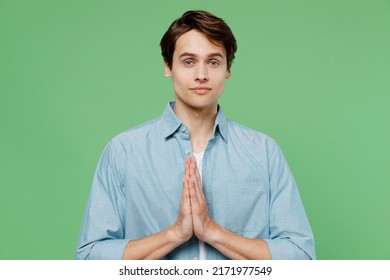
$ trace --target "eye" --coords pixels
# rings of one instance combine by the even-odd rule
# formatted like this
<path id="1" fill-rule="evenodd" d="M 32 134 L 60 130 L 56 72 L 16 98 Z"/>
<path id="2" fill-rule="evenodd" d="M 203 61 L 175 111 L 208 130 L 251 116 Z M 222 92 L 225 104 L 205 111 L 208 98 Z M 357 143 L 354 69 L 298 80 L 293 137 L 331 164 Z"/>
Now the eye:
<path id="1" fill-rule="evenodd" d="M 184 60 L 182 63 L 186 66 L 191 66 L 195 63 L 191 60 Z"/>
<path id="2" fill-rule="evenodd" d="M 220 62 L 216 60 L 211 60 L 209 63 L 210 65 L 214 67 L 218 67 L 220 64 Z"/>

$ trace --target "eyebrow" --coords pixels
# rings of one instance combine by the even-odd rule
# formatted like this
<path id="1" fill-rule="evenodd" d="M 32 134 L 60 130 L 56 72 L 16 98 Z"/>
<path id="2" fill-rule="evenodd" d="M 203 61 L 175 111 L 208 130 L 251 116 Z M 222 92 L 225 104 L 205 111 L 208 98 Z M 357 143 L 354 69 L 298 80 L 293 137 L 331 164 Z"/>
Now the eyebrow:
<path id="1" fill-rule="evenodd" d="M 224 59 L 223 53 L 222 55 L 220 52 L 213 52 L 215 53 L 211 53 L 207 56 L 208 58 L 215 57 L 219 57 L 223 59 Z M 193 53 L 187 52 L 182 53 L 179 57 L 179 58 L 187 56 L 192 57 L 197 57 L 197 55 Z"/>

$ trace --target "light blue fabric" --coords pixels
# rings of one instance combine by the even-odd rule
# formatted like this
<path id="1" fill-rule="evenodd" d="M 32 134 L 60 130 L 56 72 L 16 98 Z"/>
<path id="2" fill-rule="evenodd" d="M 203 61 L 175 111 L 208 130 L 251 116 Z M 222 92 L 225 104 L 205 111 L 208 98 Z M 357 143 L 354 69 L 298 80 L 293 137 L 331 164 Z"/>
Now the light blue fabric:
<path id="1" fill-rule="evenodd" d="M 107 145 L 100 159 L 94 178 L 88 203 L 84 217 L 76 255 L 76 259 L 121 259 L 128 240 L 139 239 L 161 231 L 174 224 L 177 218 L 182 190 L 185 157 L 192 157 L 192 151 L 188 128 L 173 113 L 174 102 L 170 102 L 167 106 L 162 116 L 156 119 L 117 135 Z M 279 147 L 270 137 L 226 119 L 221 109 L 219 108 L 212 136 L 204 153 L 203 164 L 203 189 L 208 202 L 209 212 L 214 221 L 229 230 L 247 238 L 261 238 L 267 242 L 273 259 L 315 259 L 315 253 L 313 235 L 304 210 L 296 184 Z M 196 259 L 199 255 L 198 240 L 194 237 L 166 255 L 164 259 Z M 226 259 L 226 257 L 212 247 L 206 244 L 207 259 Z"/>

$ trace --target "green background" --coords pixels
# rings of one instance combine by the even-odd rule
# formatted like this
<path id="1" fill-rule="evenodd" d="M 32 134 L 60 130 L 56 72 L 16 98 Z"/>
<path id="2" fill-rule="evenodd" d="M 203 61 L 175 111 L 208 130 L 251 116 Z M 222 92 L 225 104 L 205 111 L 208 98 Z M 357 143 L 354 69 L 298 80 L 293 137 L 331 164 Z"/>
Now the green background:
<path id="1" fill-rule="evenodd" d="M 169 100 L 173 98 L 171 81 L 164 77 L 159 45 L 160 38 L 173 20 L 189 9 L 206 9 L 225 19 L 232 29 L 238 41 L 238 52 L 221 103 L 227 116 L 245 125 L 266 133 L 275 139 L 281 146 L 297 181 L 316 240 L 317 258 L 322 259 L 390 259 L 390 124 L 390 1 L 371 0 L 179 1 L 122 1 L 40 0 L 34 1 L 0 0 L 0 259 L 73 259 L 83 214 L 97 161 L 106 143 L 117 133 L 160 115 Z"/>

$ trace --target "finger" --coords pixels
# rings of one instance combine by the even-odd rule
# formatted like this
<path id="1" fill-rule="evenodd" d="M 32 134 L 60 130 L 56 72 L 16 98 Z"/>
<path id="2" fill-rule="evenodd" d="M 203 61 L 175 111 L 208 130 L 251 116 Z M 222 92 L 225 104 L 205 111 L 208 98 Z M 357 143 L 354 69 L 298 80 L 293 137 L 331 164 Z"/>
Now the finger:
<path id="1" fill-rule="evenodd" d="M 196 161 L 195 157 L 193 157 L 189 159 L 189 175 L 191 178 L 194 174 L 194 161 L 196 166 Z"/>
<path id="2" fill-rule="evenodd" d="M 189 193 L 188 192 L 188 185 L 187 178 L 185 177 L 183 177 L 183 184 L 182 197 L 188 197 Z"/>
<path id="3" fill-rule="evenodd" d="M 185 207 L 183 208 L 188 209 L 190 206 L 190 197 L 188 179 L 184 178 L 183 177 L 183 182 L 182 195 L 180 203 L 180 207 Z"/>
<path id="4" fill-rule="evenodd" d="M 190 176 L 190 159 L 188 158 L 186 158 L 185 163 L 185 171 L 184 173 L 185 177 L 189 178 Z"/>
<path id="5" fill-rule="evenodd" d="M 200 185 L 201 183 L 201 181 L 199 171 L 197 165 L 196 158 L 194 157 L 192 158 L 191 159 L 191 176 L 192 176 L 197 180 Z"/>
<path id="6" fill-rule="evenodd" d="M 198 193 L 195 181 L 193 177 L 192 177 L 188 179 L 188 184 L 190 196 L 191 200 L 196 200 L 195 202 L 197 203 L 199 199 Z"/>
<path id="7" fill-rule="evenodd" d="M 199 171 L 197 167 L 196 160 L 194 157 L 191 162 L 192 166 L 192 177 L 194 178 L 195 182 L 195 184 L 196 192 L 199 198 L 199 200 L 204 201 L 205 201 L 205 197 L 203 191 L 201 179 Z"/>
<path id="8" fill-rule="evenodd" d="M 192 177 L 190 180 L 190 186 L 191 196 L 190 194 L 191 202 L 191 208 L 197 212 L 198 214 L 205 206 L 205 200 L 204 200 L 200 189 L 201 189 L 194 178 Z"/>
<path id="9" fill-rule="evenodd" d="M 194 173 L 195 177 L 200 185 L 201 185 L 201 179 L 199 170 L 196 163 L 196 159 L 195 161 L 195 166 L 194 170 L 195 169 Z"/>
<path id="10" fill-rule="evenodd" d="M 190 202 L 191 206 L 192 214 L 199 214 L 199 213 L 202 208 L 199 198 L 199 194 L 196 188 L 193 178 L 192 177 L 189 181 Z"/>

